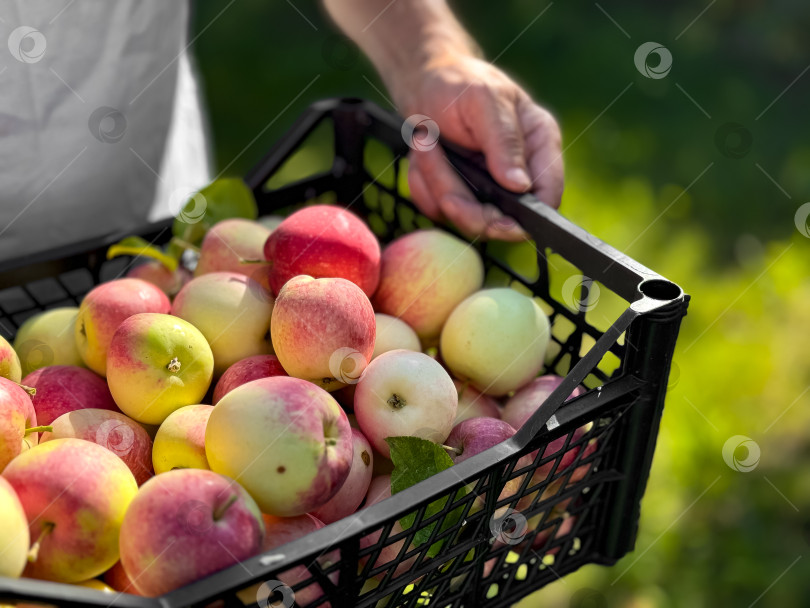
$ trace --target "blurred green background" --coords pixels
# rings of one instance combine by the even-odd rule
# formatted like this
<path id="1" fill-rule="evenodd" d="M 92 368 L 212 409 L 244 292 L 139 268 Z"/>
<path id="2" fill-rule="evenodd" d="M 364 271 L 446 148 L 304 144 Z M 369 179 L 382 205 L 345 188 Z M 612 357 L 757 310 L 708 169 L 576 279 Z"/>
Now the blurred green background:
<path id="1" fill-rule="evenodd" d="M 567 184 L 562 213 L 622 251 L 684 286 L 694 299 L 683 326 L 635 551 L 613 568 L 589 566 L 525 599 L 520 605 L 581 608 L 759 606 L 810 607 L 807 577 L 810 552 L 810 340 L 810 249 L 805 202 L 810 200 L 810 144 L 807 110 L 810 84 L 807 48 L 810 4 L 783 0 L 778 2 L 584 3 L 487 2 L 467 0 L 454 8 L 490 58 L 502 54 L 497 63 L 555 113 L 563 129 Z M 193 45 L 204 83 L 219 168 L 241 176 L 309 103 L 319 98 L 344 95 L 370 98 L 389 108 L 382 85 L 367 60 L 337 34 L 317 2 L 240 0 L 230 4 L 197 0 L 192 27 Z M 634 51 L 646 41 L 656 41 L 672 52 L 672 70 L 662 79 L 645 78 L 634 66 Z M 760 453 L 757 467 L 746 474 L 726 465 L 722 446 L 736 434 L 750 438 Z M 745 461 L 745 446 L 734 453 Z"/>

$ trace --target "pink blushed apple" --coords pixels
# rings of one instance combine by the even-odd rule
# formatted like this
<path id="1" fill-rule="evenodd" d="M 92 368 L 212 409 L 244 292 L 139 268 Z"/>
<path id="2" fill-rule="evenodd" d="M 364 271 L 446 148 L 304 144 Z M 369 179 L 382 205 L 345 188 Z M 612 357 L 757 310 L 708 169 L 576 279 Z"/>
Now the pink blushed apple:
<path id="1" fill-rule="evenodd" d="M 37 413 L 38 424 L 48 425 L 61 415 L 78 409 L 93 408 L 119 411 L 117 406 L 104 379 L 88 369 L 74 366 L 49 366 L 33 371 L 24 378 L 23 384 L 36 389 L 36 393 L 32 398 L 33 405 Z"/>
<path id="2" fill-rule="evenodd" d="M 38 428 L 36 414 L 29 395 L 18 385 L 10 380 L 0 376 L 0 472 L 2 472 L 6 465 L 22 452 L 37 444 L 39 432 L 28 430 Z"/>
<path id="3" fill-rule="evenodd" d="M 250 492 L 264 513 L 287 517 L 303 514 L 318 508 L 334 496 L 348 477 L 353 454 L 352 433 L 346 415 L 329 393 L 309 382 L 291 377 L 278 376 L 251 381 L 233 390 L 222 398 L 211 413 L 206 429 L 205 440 L 206 455 L 211 469 L 235 479 Z"/>
<path id="4" fill-rule="evenodd" d="M 562 377 L 550 373 L 536 378 L 521 388 L 506 402 L 501 415 L 502 419 L 508 422 L 517 429 L 521 428 L 531 416 L 563 381 Z M 584 388 L 577 386 L 566 401 L 570 400 L 585 392 Z"/>
<path id="5" fill-rule="evenodd" d="M 214 389 L 212 402 L 215 406 L 223 396 L 240 385 L 256 379 L 275 376 L 283 376 L 288 375 L 275 355 L 256 355 L 238 361 L 230 366 L 221 376 Z"/>
<path id="6" fill-rule="evenodd" d="M 173 271 L 166 267 L 159 260 L 150 260 L 136 266 L 127 272 L 126 276 L 129 278 L 135 278 L 143 280 L 156 286 L 170 298 L 174 297 L 186 283 L 190 281 L 193 275 L 190 271 L 180 265 Z"/>
<path id="7" fill-rule="evenodd" d="M 205 452 L 205 431 L 213 406 L 198 404 L 181 407 L 170 414 L 160 426 L 155 436 L 152 454 L 152 461 L 156 475 L 177 468 L 187 468 L 210 469 Z"/>
<path id="8" fill-rule="evenodd" d="M 119 559 L 119 561 L 103 574 L 103 581 L 113 589 L 121 593 L 128 593 L 134 595 L 140 595 L 125 570 Z"/>
<path id="9" fill-rule="evenodd" d="M 233 218 L 220 221 L 207 232 L 200 247 L 200 255 L 194 272 L 195 276 L 216 272 L 234 272 L 248 276 L 269 290 L 266 264 L 260 263 L 264 261 L 264 245 L 272 231 L 257 222 L 241 218 Z"/>
<path id="10" fill-rule="evenodd" d="M 383 475 L 372 478 L 363 508 L 368 508 L 386 499 L 391 497 L 391 475 Z M 372 568 L 380 568 L 396 560 L 405 543 L 405 539 L 383 545 L 380 549 Z M 378 530 L 361 538 L 359 543 L 362 550 L 374 545 L 379 542 L 382 535 L 382 530 Z M 413 556 L 402 561 L 397 567 L 393 576 L 398 576 L 410 570 L 418 556 Z M 395 521 L 388 535 L 389 538 L 402 533 L 403 529 L 399 521 Z M 369 560 L 370 556 L 363 556 L 360 561 L 364 564 Z M 386 569 L 375 575 L 378 578 L 386 575 Z M 408 551 L 414 548 L 409 546 Z"/>
<path id="11" fill-rule="evenodd" d="M 463 421 L 471 418 L 480 417 L 501 418 L 501 409 L 498 404 L 493 398 L 478 391 L 467 383 L 464 383 L 458 380 L 453 380 L 458 392 L 458 406 L 457 415 L 455 421 L 456 425 Z"/>
<path id="12" fill-rule="evenodd" d="M 152 597 L 161 595 L 237 563 L 258 553 L 262 545 L 264 528 L 258 507 L 248 493 L 237 482 L 212 472 L 198 469 L 182 469 L 160 474 L 144 484 L 128 509 L 121 528 L 120 543 L 121 561 L 127 574 L 141 594 Z"/>
<path id="13" fill-rule="evenodd" d="M 413 329 L 400 319 L 381 313 L 375 313 L 376 327 L 376 336 L 374 349 L 372 359 L 388 351 L 402 349 L 406 350 L 421 351 L 421 343 L 419 337 Z"/>
<path id="14" fill-rule="evenodd" d="M 373 452 L 370 444 L 360 430 L 352 428 L 353 457 L 349 474 L 346 480 L 337 493 L 329 501 L 312 512 L 314 516 L 327 524 L 337 521 L 355 512 L 362 502 L 372 478 L 373 468 Z"/>
<path id="15" fill-rule="evenodd" d="M 80 306 L 75 325 L 75 340 L 80 355 L 87 366 L 100 375 L 106 376 L 106 366 L 107 350 L 113 335 L 120 323 L 134 314 L 147 312 L 168 313 L 172 307 L 167 295 L 156 286 L 140 279 L 132 278 L 123 278 L 98 285 L 85 296 Z"/>
<path id="16" fill-rule="evenodd" d="M 42 433 L 40 443 L 62 438 L 75 438 L 93 442 L 109 450 L 124 461 L 131 471 L 139 486 L 154 475 L 151 461 L 152 447 L 152 440 L 140 424 L 121 413 L 102 409 L 87 408 L 65 413 L 51 423 L 52 431 Z"/>
<path id="17" fill-rule="evenodd" d="M 484 275 L 484 268 L 480 255 L 471 245 L 441 230 L 431 229 L 412 232 L 392 241 L 384 250 L 381 257 L 380 283 L 373 300 L 377 311 L 399 318 L 413 328 L 426 346 L 438 337 L 445 321 L 456 306 L 468 296 L 482 287 Z"/>
<path id="18" fill-rule="evenodd" d="M 100 575 L 119 559 L 119 533 L 125 513 L 138 490 L 136 481 L 123 461 L 108 450 L 94 443 L 74 438 L 50 440 L 23 453 L 6 466 L 3 475 L 16 491 L 27 516 L 31 540 L 35 543 L 23 576 L 70 583 L 83 581 Z"/>
<path id="19" fill-rule="evenodd" d="M 284 220 L 271 234 L 264 247 L 265 258 L 269 263 L 269 282 L 274 294 L 278 295 L 286 282 L 298 275 L 307 275 L 317 278 L 343 278 L 355 284 L 369 297 L 374 293 L 379 282 L 380 266 L 380 248 L 377 239 L 365 223 L 357 216 L 341 207 L 328 205 L 314 205 L 297 211 Z"/>
<path id="20" fill-rule="evenodd" d="M 432 358 L 422 353 L 403 350 L 394 350 L 381 355 L 370 363 L 356 387 L 354 409 L 359 426 L 374 448 L 386 458 L 390 458 L 390 449 L 384 438 L 398 436 L 415 436 L 441 443 L 446 439 L 452 428 L 457 412 L 458 394 L 451 378 L 444 368 Z"/>
<path id="21" fill-rule="evenodd" d="M 297 276 L 286 283 L 278 295 L 272 316 L 271 332 L 274 349 L 284 369 L 291 376 L 311 381 L 328 390 L 334 390 L 346 384 L 355 383 L 362 373 L 373 353 L 376 329 L 374 311 L 368 298 L 353 282 L 340 278 L 328 278 L 314 279 L 309 276 Z"/>

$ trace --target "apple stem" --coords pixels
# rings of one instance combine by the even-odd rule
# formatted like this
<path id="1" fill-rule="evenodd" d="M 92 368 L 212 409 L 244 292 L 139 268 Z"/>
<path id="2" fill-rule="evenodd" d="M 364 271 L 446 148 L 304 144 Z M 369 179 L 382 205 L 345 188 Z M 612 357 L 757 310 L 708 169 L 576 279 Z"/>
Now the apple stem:
<path id="1" fill-rule="evenodd" d="M 199 254 L 200 252 L 200 248 L 185 240 L 178 237 L 172 237 L 171 242 L 175 244 L 183 249 L 193 251 Z"/>
<path id="2" fill-rule="evenodd" d="M 238 496 L 237 494 L 232 494 L 223 504 L 214 511 L 213 516 L 214 521 L 219 521 L 224 515 L 227 509 L 237 500 Z"/>
<path id="3" fill-rule="evenodd" d="M 29 550 L 27 554 L 27 558 L 29 562 L 34 563 L 37 559 L 41 543 L 45 536 L 51 532 L 56 525 L 52 522 L 45 522 L 38 537 Z"/>
<path id="4" fill-rule="evenodd" d="M 261 259 L 250 259 L 240 258 L 239 263 L 242 264 L 252 264 L 257 265 L 268 264 L 272 264 L 269 261 Z"/>
<path id="5" fill-rule="evenodd" d="M 52 432 L 54 428 L 50 425 L 40 425 L 42 426 L 31 427 L 26 429 L 25 432 L 26 435 L 30 433 L 39 432 Z"/>
<path id="6" fill-rule="evenodd" d="M 35 396 L 37 392 L 36 388 L 25 385 L 20 383 L 15 383 L 19 386 L 30 396 Z"/>
<path id="7" fill-rule="evenodd" d="M 462 455 L 462 450 L 457 448 L 442 444 L 442 447 L 446 450 L 452 452 L 458 455 Z"/>
<path id="8" fill-rule="evenodd" d="M 167 366 L 168 370 L 173 373 L 178 373 L 181 368 L 181 364 L 178 358 L 174 357 Z"/>
<path id="9" fill-rule="evenodd" d="M 406 405 L 406 401 L 395 393 L 393 393 L 387 401 L 388 405 L 395 409 L 400 409 Z"/>

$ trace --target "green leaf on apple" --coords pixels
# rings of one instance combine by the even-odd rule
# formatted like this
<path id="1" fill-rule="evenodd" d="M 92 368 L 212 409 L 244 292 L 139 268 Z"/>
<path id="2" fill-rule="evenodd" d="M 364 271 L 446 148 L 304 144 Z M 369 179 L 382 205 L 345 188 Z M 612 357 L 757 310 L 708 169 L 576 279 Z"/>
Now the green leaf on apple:
<path id="1" fill-rule="evenodd" d="M 212 182 L 193 195 L 190 195 L 178 214 L 172 228 L 173 237 L 183 243 L 198 246 L 206 233 L 213 225 L 225 219 L 233 218 L 258 219 L 258 208 L 252 190 L 239 178 L 221 178 Z M 171 248 L 178 249 L 177 244 L 172 244 Z"/>
<path id="2" fill-rule="evenodd" d="M 176 270 L 178 266 L 178 258 L 167 254 L 144 239 L 137 236 L 130 236 L 109 247 L 106 254 L 107 259 L 111 259 L 118 256 L 125 255 L 130 255 L 136 257 L 144 257 L 157 260 L 172 272 Z"/>
<path id="3" fill-rule="evenodd" d="M 405 436 L 386 438 L 394 468 L 391 474 L 391 487 L 392 495 L 402 491 L 452 466 L 453 462 L 443 447 L 430 441 L 416 437 Z M 446 515 L 440 526 L 439 534 L 453 526 L 459 521 L 464 508 L 460 506 Z M 437 521 L 418 530 L 414 537 L 413 546 L 420 546 L 428 541 Z M 446 504 L 448 496 L 428 504 L 422 519 L 428 518 L 440 512 Z M 416 514 L 411 513 L 401 518 L 400 523 L 405 531 L 414 525 Z M 445 539 L 432 544 L 428 551 L 428 557 L 435 557 L 439 552 Z M 456 500 L 466 494 L 467 488 L 463 487 L 456 492 Z"/>

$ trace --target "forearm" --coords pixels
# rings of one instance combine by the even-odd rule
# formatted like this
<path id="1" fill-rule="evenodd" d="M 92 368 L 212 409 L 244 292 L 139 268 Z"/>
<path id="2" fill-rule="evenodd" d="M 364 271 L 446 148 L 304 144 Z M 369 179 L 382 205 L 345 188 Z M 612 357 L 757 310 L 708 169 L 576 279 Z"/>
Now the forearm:
<path id="1" fill-rule="evenodd" d="M 412 76 L 429 67 L 436 67 L 460 54 L 478 55 L 477 46 L 452 13 L 444 0 L 323 0 L 328 12 L 345 34 L 355 41 L 371 60 L 395 98 L 402 98 Z"/>

